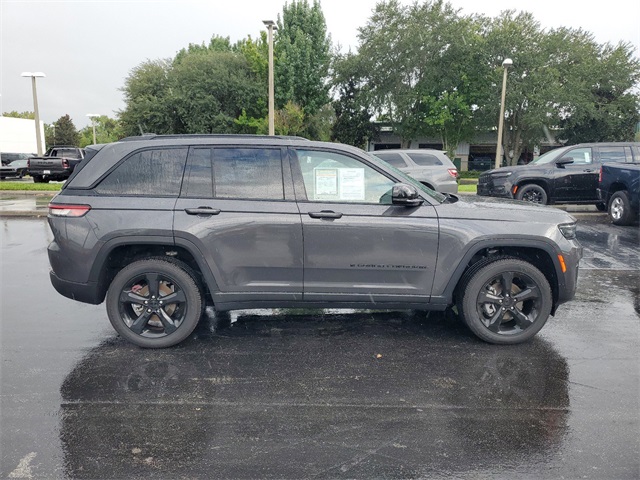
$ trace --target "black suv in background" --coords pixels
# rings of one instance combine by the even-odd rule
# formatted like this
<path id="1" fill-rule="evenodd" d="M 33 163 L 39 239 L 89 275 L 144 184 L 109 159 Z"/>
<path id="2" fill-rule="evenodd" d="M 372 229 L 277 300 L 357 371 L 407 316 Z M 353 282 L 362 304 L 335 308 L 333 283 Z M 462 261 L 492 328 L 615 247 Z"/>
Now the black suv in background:
<path id="1" fill-rule="evenodd" d="M 477 195 L 517 199 L 542 204 L 558 204 L 562 203 L 581 204 L 595 204 L 603 212 L 607 207 L 600 200 L 597 193 L 600 165 L 609 162 L 631 162 L 640 160 L 640 142 L 627 142 L 625 143 L 587 143 L 564 147 L 552 150 L 526 165 L 500 168 L 488 171 L 479 177 Z"/>
<path id="2" fill-rule="evenodd" d="M 48 220 L 55 238 L 48 248 L 53 286 L 64 296 L 96 305 L 105 300 L 108 318 L 121 336 L 142 347 L 170 347 L 190 336 L 208 302 L 218 311 L 252 308 L 374 308 L 440 310 L 456 305 L 461 318 L 477 336 L 491 343 L 514 344 L 533 337 L 559 305 L 573 299 L 582 249 L 575 239 L 576 220 L 564 211 L 534 205 L 470 202 L 433 191 L 374 156 L 349 146 L 288 137 L 206 136 L 144 136 L 93 148 L 50 204 Z"/>

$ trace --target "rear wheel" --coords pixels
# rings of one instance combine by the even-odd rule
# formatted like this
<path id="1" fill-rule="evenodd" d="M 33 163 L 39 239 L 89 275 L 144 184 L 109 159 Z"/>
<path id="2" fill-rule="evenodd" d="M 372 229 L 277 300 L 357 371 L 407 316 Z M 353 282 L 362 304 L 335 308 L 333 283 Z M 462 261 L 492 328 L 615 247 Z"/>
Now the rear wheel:
<path id="1" fill-rule="evenodd" d="M 547 204 L 548 197 L 546 192 L 544 188 L 539 185 L 535 184 L 528 184 L 519 188 L 516 195 L 516 199 L 544 205 Z"/>
<path id="2" fill-rule="evenodd" d="M 180 262 L 156 258 L 134 262 L 121 270 L 115 277 L 109 288 L 106 301 L 108 317 L 112 325 L 119 334 L 132 343 L 141 347 L 152 348 L 162 348 L 175 345 L 187 338 L 194 330 L 201 316 L 204 304 L 203 297 L 195 276 L 189 268 Z"/>
<path id="3" fill-rule="evenodd" d="M 609 203 L 608 213 L 611 220 L 615 225 L 628 225 L 632 224 L 637 214 L 634 213 L 630 203 L 627 191 L 619 191 L 614 193 Z"/>
<path id="4" fill-rule="evenodd" d="M 39 175 L 33 175 L 32 178 L 34 183 L 43 183 L 43 177 Z"/>
<path id="5" fill-rule="evenodd" d="M 496 344 L 516 344 L 530 339 L 544 326 L 551 311 L 553 301 L 550 285 L 543 273 L 531 264 L 525 261 L 509 257 L 502 257 L 498 260 L 487 259 L 472 267 L 462 279 L 459 298 L 458 311 L 463 320 L 473 333 L 483 340 Z"/>

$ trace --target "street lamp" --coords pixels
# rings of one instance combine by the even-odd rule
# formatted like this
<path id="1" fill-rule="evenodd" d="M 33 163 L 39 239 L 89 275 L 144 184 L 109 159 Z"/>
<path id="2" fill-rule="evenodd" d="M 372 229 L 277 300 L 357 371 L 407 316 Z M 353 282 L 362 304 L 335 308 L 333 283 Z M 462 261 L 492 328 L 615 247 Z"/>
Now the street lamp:
<path id="1" fill-rule="evenodd" d="M 41 72 L 24 72 L 20 75 L 23 77 L 31 77 L 32 81 L 32 87 L 34 107 L 34 114 L 35 118 L 36 130 L 37 152 L 38 156 L 42 156 L 43 152 L 41 135 L 39 111 L 38 107 L 36 85 L 36 78 L 41 77 L 45 77 L 45 74 Z"/>
<path id="2" fill-rule="evenodd" d="M 505 99 L 506 91 L 507 71 L 509 66 L 513 65 L 513 61 L 509 58 L 505 58 L 502 64 L 504 70 L 503 77 L 502 87 L 501 102 L 499 122 L 498 129 L 498 134 L 496 151 L 495 164 L 495 168 L 499 168 L 500 166 L 502 154 L 502 145 L 503 125 L 504 121 Z"/>
<path id="3" fill-rule="evenodd" d="M 96 131 L 95 118 L 99 117 L 101 115 L 99 114 L 87 114 L 86 116 L 91 118 L 93 131 L 93 143 L 94 145 L 97 143 L 96 138 Z"/>
<path id="4" fill-rule="evenodd" d="M 55 147 L 56 143 L 56 132 L 55 134 L 56 125 L 57 124 L 53 123 L 49 126 L 53 129 L 53 144 Z"/>
<path id="5" fill-rule="evenodd" d="M 274 73 L 273 44 L 273 31 L 277 29 L 274 21 L 270 20 L 262 21 L 268 30 L 269 54 L 269 76 L 268 74 L 269 90 L 268 94 L 269 96 L 269 115 L 268 119 L 269 123 L 269 135 L 273 136 L 275 133 L 274 119 L 275 115 L 274 108 Z"/>

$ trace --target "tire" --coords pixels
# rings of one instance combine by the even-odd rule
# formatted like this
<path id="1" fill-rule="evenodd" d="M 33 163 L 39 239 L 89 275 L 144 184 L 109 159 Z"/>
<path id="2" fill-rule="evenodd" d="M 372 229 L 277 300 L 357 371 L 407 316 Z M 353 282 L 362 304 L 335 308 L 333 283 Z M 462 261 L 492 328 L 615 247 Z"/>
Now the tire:
<path id="1" fill-rule="evenodd" d="M 34 184 L 35 183 L 42 183 L 42 177 L 38 175 L 34 175 L 35 176 L 32 176 Z"/>
<path id="2" fill-rule="evenodd" d="M 526 184 L 518 189 L 516 196 L 516 199 L 529 202 L 534 203 L 545 205 L 547 204 L 548 198 L 547 194 L 544 188 L 539 185 L 535 184 Z"/>
<path id="3" fill-rule="evenodd" d="M 124 338 L 135 345 L 146 348 L 165 348 L 178 344 L 191 334 L 200 320 L 204 307 L 203 295 L 196 276 L 188 266 L 176 260 L 160 258 L 153 258 L 134 262 L 124 268 L 116 275 L 108 289 L 106 303 L 109 320 L 116 331 Z M 165 297 L 172 297 L 168 303 Z"/>
<path id="4" fill-rule="evenodd" d="M 499 257 L 481 261 L 471 267 L 462 279 L 458 294 L 458 311 L 461 318 L 472 332 L 482 340 L 495 344 L 517 344 L 531 339 L 544 326 L 551 312 L 553 301 L 550 285 L 543 273 L 531 264 L 525 261 L 511 257 Z"/>
<path id="5" fill-rule="evenodd" d="M 598 211 L 603 212 L 607 211 L 607 206 L 605 203 L 601 202 L 595 205 Z"/>
<path id="6" fill-rule="evenodd" d="M 630 203 L 628 193 L 627 191 L 617 191 L 611 197 L 608 208 L 608 214 L 613 224 L 618 225 L 631 225 L 637 217 L 637 215 L 633 210 Z"/>

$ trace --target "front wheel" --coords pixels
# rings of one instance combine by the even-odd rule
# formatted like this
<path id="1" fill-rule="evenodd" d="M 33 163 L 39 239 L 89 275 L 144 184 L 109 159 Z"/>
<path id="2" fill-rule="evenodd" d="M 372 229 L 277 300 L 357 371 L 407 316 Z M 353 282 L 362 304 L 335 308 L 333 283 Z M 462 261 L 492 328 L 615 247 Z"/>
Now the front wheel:
<path id="1" fill-rule="evenodd" d="M 634 219 L 634 213 L 630 203 L 627 191 L 618 191 L 613 194 L 609 203 L 608 213 L 611 220 L 615 225 L 629 225 L 633 223 Z"/>
<path id="2" fill-rule="evenodd" d="M 115 330 L 126 339 L 137 346 L 148 348 L 163 348 L 175 345 L 187 338 L 195 329 L 203 310 L 203 297 L 194 275 L 188 267 L 180 262 L 156 258 L 134 262 L 121 270 L 114 278 L 108 290 L 106 302 L 108 317 Z"/>
<path id="3" fill-rule="evenodd" d="M 472 267 L 462 280 L 458 309 L 463 320 L 473 333 L 483 340 L 496 344 L 514 344 L 523 342 L 533 337 L 545 324 L 551 311 L 553 302 L 550 285 L 543 273 L 531 264 L 525 261 L 509 257 L 496 260 L 487 259 Z"/>
<path id="4" fill-rule="evenodd" d="M 546 192 L 544 188 L 539 185 L 535 184 L 528 184 L 519 188 L 516 195 L 516 199 L 544 205 L 548 204 L 547 203 L 548 197 Z"/>

